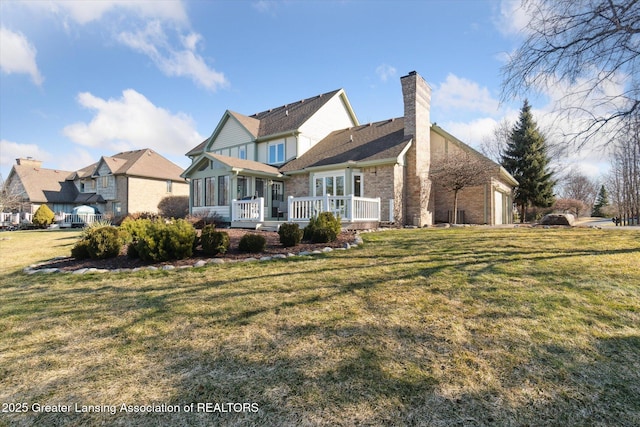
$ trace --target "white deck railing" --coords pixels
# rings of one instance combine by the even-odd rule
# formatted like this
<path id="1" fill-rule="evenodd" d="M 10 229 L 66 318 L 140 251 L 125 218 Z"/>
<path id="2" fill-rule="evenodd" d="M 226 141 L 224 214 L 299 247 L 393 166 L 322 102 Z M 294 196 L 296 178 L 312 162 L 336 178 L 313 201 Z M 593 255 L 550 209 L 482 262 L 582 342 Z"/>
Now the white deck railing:
<path id="1" fill-rule="evenodd" d="M 231 209 L 231 221 L 234 222 L 242 221 L 259 222 L 264 222 L 264 198 L 261 197 L 249 200 L 232 200 Z"/>
<path id="2" fill-rule="evenodd" d="M 73 225 L 90 224 L 94 222 L 99 221 L 103 219 L 103 214 L 77 214 L 63 213 L 55 219 L 60 222 L 64 225 Z"/>
<path id="3" fill-rule="evenodd" d="M 372 221 L 380 221 L 380 208 L 381 210 L 380 198 L 369 198 L 357 197 L 352 195 L 344 196 L 332 196 L 326 195 L 318 197 L 294 197 L 290 196 L 288 199 L 288 221 L 306 221 L 322 212 L 330 212 L 347 222 Z"/>
<path id="4" fill-rule="evenodd" d="M 22 213 L 12 213 L 0 212 L 0 223 L 5 224 L 5 223 L 10 224 L 16 225 L 24 222 L 28 223 L 32 223 L 33 214 L 24 212 Z"/>

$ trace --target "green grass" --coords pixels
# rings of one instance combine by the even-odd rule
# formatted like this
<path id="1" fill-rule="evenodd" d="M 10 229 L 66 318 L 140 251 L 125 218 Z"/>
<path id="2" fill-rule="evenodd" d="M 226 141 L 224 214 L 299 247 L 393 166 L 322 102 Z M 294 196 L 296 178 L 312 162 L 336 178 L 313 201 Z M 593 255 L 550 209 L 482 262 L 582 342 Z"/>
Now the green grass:
<path id="1" fill-rule="evenodd" d="M 265 263 L 229 264 L 188 270 L 86 275 L 23 275 L 20 268 L 47 257 L 69 254 L 73 233 L 1 233 L 2 270 L 0 277 L 0 402 L 86 405 L 122 405 L 256 402 L 260 411 L 240 413 L 148 414 L 50 413 L 0 414 L 0 424 L 13 425 L 425 425 L 430 426 L 523 425 L 640 425 L 640 232 L 627 230 L 466 228 L 441 230 L 404 230 L 364 234 L 365 246 L 314 258 L 301 258 Z M 29 258 L 24 247 L 37 247 Z"/>

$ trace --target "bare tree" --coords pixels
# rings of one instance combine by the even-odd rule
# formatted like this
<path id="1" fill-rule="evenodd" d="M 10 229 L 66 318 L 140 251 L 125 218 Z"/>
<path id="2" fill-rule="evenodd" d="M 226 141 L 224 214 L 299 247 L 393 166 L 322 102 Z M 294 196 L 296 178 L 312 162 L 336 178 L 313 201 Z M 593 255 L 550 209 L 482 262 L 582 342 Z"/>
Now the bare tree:
<path id="1" fill-rule="evenodd" d="M 624 225 L 637 223 L 640 212 L 640 115 L 634 120 L 627 120 L 626 134 L 622 134 L 615 142 L 615 148 L 613 156 L 609 182 L 609 188 L 613 203 L 616 208 L 616 215 Z"/>
<path id="2" fill-rule="evenodd" d="M 7 185 L 0 174 L 0 212 L 10 212 L 14 211 L 19 210 L 23 201 L 23 196 L 14 188 Z"/>
<path id="3" fill-rule="evenodd" d="M 581 146 L 602 131 L 612 132 L 610 136 L 617 135 L 622 129 L 621 119 L 640 112 L 640 0 L 594 0 L 586 1 L 564 0 L 522 0 L 523 7 L 530 18 L 526 28 L 527 38 L 503 69 L 503 99 L 524 94 L 531 89 L 540 90 L 553 86 L 561 85 L 574 88 L 565 94 L 561 108 L 566 117 L 583 117 L 579 128 L 568 135 Z M 623 87 L 622 92 L 611 91 L 612 84 Z"/>
<path id="4" fill-rule="evenodd" d="M 508 144 L 513 127 L 513 123 L 511 123 L 505 118 L 495 127 L 491 136 L 483 138 L 483 139 L 480 145 L 480 152 L 495 162 L 500 162 L 505 149 Z"/>
<path id="5" fill-rule="evenodd" d="M 598 184 L 575 168 L 571 168 L 559 181 L 559 193 L 562 199 L 571 199 L 583 202 L 585 206 L 592 207 L 599 190 Z"/>
<path id="6" fill-rule="evenodd" d="M 450 154 L 435 160 L 431 166 L 431 178 L 434 183 L 453 193 L 453 223 L 457 225 L 458 198 L 460 191 L 466 188 L 480 185 L 486 181 L 488 168 L 491 167 L 490 162 L 466 151 L 450 153 Z"/>
<path id="7" fill-rule="evenodd" d="M 573 214 L 577 220 L 579 218 L 581 213 L 588 212 L 590 208 L 586 203 L 581 200 L 568 198 L 563 198 L 561 199 L 557 199 L 553 207 L 557 211 L 561 211 Z"/>

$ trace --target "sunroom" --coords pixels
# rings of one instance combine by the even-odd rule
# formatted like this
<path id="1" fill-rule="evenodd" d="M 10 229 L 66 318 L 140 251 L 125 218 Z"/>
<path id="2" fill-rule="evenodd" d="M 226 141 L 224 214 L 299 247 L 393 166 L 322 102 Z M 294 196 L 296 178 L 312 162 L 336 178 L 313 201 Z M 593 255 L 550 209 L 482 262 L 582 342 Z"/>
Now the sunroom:
<path id="1" fill-rule="evenodd" d="M 210 153 L 203 153 L 181 176 L 190 176 L 190 211 L 191 215 L 207 217 L 218 216 L 222 221 L 229 222 L 233 225 L 238 221 L 258 223 L 271 219 L 275 220 L 285 218 L 286 212 L 284 192 L 285 178 L 276 168 L 258 162 Z"/>

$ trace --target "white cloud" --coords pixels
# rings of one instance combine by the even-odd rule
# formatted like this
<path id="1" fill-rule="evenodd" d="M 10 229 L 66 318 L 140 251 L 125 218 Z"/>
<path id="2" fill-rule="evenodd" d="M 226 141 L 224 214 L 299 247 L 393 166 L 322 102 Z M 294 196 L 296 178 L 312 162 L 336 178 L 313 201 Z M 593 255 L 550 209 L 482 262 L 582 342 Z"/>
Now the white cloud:
<path id="1" fill-rule="evenodd" d="M 203 57 L 196 52 L 197 46 L 202 38 L 200 34 L 190 33 L 185 36 L 180 36 L 182 43 L 182 48 L 177 48 L 171 45 L 160 21 L 153 21 L 148 23 L 144 29 L 134 32 L 122 32 L 116 37 L 120 42 L 133 49 L 148 56 L 165 75 L 172 76 L 185 76 L 190 78 L 195 82 L 205 88 L 214 91 L 219 88 L 227 86 L 228 82 L 223 73 L 219 72 L 208 66 Z"/>
<path id="2" fill-rule="evenodd" d="M 380 79 L 381 81 L 386 82 L 388 79 L 393 78 L 396 76 L 397 72 L 396 68 L 387 64 L 382 64 L 376 68 L 376 73 Z"/>
<path id="3" fill-rule="evenodd" d="M 481 87 L 475 82 L 449 74 L 444 82 L 437 86 L 434 90 L 432 103 L 445 110 L 458 110 L 475 111 L 490 114 L 496 114 L 499 109 L 499 101 L 493 98 L 486 87 Z"/>
<path id="4" fill-rule="evenodd" d="M 524 8 L 521 0 L 502 0 L 499 5 L 499 8 L 493 19 L 494 25 L 499 32 L 506 36 L 524 34 L 528 31 L 526 27 L 530 21 L 530 17 L 526 9 Z"/>
<path id="5" fill-rule="evenodd" d="M 468 145 L 478 148 L 484 139 L 493 135 L 494 130 L 499 122 L 492 118 L 486 117 L 476 119 L 469 122 L 446 122 L 442 124 L 438 123 L 445 130 L 460 140 Z"/>
<path id="6" fill-rule="evenodd" d="M 2 139 L 0 142 L 0 166 L 9 168 L 15 163 L 15 159 L 20 158 L 32 157 L 33 158 L 45 162 L 50 160 L 54 157 L 50 153 L 34 144 L 22 144 Z"/>
<path id="7" fill-rule="evenodd" d="M 182 113 L 173 114 L 169 111 L 154 105 L 143 95 L 132 89 L 124 90 L 121 98 L 105 100 L 86 92 L 79 94 L 77 99 L 82 106 L 96 112 L 92 120 L 88 123 L 76 123 L 65 127 L 62 132 L 74 142 L 87 147 L 99 147 L 104 151 L 122 151 L 134 149 L 151 148 L 161 153 L 182 155 L 191 148 L 201 142 L 203 138 L 195 129 L 195 125 L 192 118 Z"/>
<path id="8" fill-rule="evenodd" d="M 97 1 L 75 0 L 52 0 L 45 2 L 25 2 L 26 5 L 38 11 L 46 11 L 60 16 L 66 21 L 70 19 L 76 23 L 82 25 L 98 21 L 107 14 L 114 11 L 131 12 L 142 18 L 151 19 L 160 19 L 180 23 L 188 23 L 188 17 L 182 1 L 172 1 L 168 0 L 160 1 L 120 0 L 103 0 Z"/>
<path id="9" fill-rule="evenodd" d="M 20 73 L 29 74 L 36 85 L 41 85 L 44 80 L 38 68 L 36 61 L 36 49 L 27 39 L 23 34 L 14 32 L 4 27 L 0 27 L 0 70 L 5 74 Z"/>

